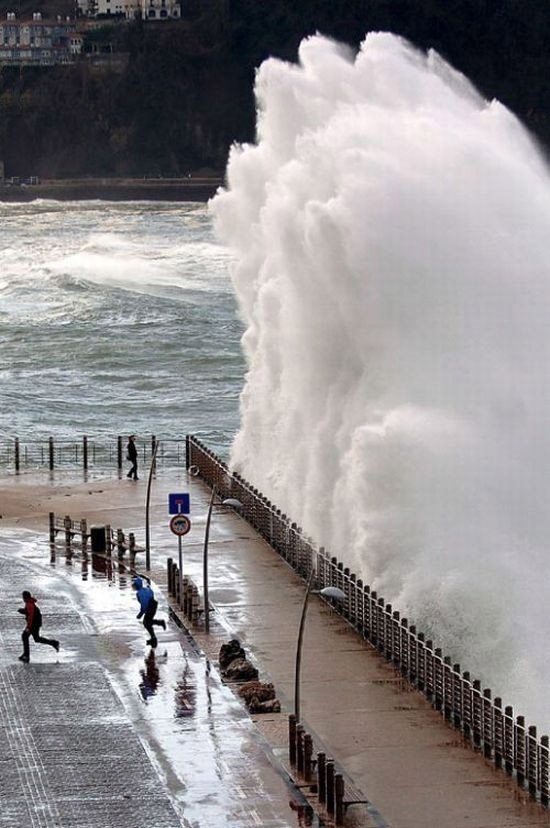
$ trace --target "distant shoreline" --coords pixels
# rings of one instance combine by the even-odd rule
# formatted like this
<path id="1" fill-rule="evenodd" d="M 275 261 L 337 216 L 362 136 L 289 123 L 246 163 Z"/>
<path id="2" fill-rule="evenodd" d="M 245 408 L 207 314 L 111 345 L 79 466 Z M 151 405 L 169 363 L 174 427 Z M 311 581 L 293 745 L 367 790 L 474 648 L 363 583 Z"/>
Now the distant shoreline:
<path id="1" fill-rule="evenodd" d="M 0 202 L 29 202 L 39 199 L 46 199 L 62 201 L 97 200 L 114 201 L 139 201 L 143 200 L 158 201 L 189 202 L 193 201 L 204 202 L 215 195 L 218 188 L 224 184 L 222 177 L 197 177 L 181 179 L 143 178 L 136 179 L 120 178 L 54 179 L 42 180 L 37 184 L 0 184 Z"/>

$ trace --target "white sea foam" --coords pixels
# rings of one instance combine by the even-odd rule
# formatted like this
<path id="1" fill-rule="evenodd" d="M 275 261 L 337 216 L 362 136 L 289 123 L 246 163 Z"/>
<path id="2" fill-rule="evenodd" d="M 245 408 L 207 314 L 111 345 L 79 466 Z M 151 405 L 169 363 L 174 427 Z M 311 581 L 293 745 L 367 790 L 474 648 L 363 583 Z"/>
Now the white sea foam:
<path id="1" fill-rule="evenodd" d="M 301 44 L 299 66 L 268 60 L 258 71 L 256 89 L 259 111 L 257 144 L 233 148 L 228 169 L 228 188 L 212 202 L 218 231 L 235 256 L 232 276 L 246 327 L 243 342 L 249 370 L 241 401 L 241 426 L 233 447 L 233 464 L 312 535 L 445 646 L 450 654 L 546 727 L 550 711 L 545 697 L 550 673 L 546 651 L 548 590 L 546 575 L 549 542 L 550 396 L 550 267 L 547 244 L 550 221 L 550 180 L 546 165 L 529 135 L 501 103 L 484 101 L 468 82 L 435 54 L 422 55 L 392 34 L 369 34 L 358 54 L 316 35 Z"/>

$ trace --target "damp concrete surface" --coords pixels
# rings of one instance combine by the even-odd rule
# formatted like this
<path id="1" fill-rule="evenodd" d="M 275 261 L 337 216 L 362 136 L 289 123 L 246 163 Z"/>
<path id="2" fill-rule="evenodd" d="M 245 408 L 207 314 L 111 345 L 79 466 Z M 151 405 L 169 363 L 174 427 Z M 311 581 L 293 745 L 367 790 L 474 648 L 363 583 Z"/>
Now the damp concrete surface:
<path id="1" fill-rule="evenodd" d="M 26 529 L 7 529 L 0 536 L 0 694 L 2 755 L 0 759 L 0 827 L 28 825 L 44 828 L 168 828 L 187 826 L 203 828 L 261 826 L 276 828 L 318 824 L 278 766 L 244 708 L 188 634 L 169 619 L 162 591 L 156 590 L 159 606 L 157 617 L 167 619 L 167 631 L 157 628 L 158 646 L 146 646 L 147 633 L 136 616 L 139 608 L 126 565 L 95 556 L 51 555 L 45 536 Z M 43 616 L 42 635 L 61 640 L 60 652 L 31 640 L 31 662 L 25 665 L 19 661 L 24 618 L 17 613 L 23 588 L 38 597 Z"/>

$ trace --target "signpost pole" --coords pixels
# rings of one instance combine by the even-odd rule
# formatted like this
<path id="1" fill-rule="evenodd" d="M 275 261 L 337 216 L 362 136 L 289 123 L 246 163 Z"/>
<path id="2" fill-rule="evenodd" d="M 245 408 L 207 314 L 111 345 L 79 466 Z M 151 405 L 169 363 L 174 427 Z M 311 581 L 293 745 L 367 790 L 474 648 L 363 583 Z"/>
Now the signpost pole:
<path id="1" fill-rule="evenodd" d="M 182 536 L 178 534 L 178 556 L 179 578 L 179 587 L 180 603 L 183 599 L 183 567 L 182 544 Z M 182 513 L 181 512 L 181 504 L 182 503 L 178 502 L 178 514 Z"/>

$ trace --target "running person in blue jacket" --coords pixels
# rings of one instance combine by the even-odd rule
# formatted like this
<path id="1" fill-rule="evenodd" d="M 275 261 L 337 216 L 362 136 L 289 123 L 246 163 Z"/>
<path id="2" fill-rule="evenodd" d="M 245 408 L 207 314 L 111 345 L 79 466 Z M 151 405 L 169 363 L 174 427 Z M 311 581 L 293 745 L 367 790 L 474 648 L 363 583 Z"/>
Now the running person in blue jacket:
<path id="1" fill-rule="evenodd" d="M 166 630 L 166 620 L 156 620 L 155 617 L 158 605 L 153 592 L 149 585 L 143 583 L 143 580 L 139 577 L 133 578 L 133 585 L 137 592 L 137 599 L 140 605 L 140 611 L 136 617 L 140 620 L 143 616 L 143 625 L 151 637 L 145 643 L 155 648 L 158 643 L 153 626 L 159 626 Z"/>

